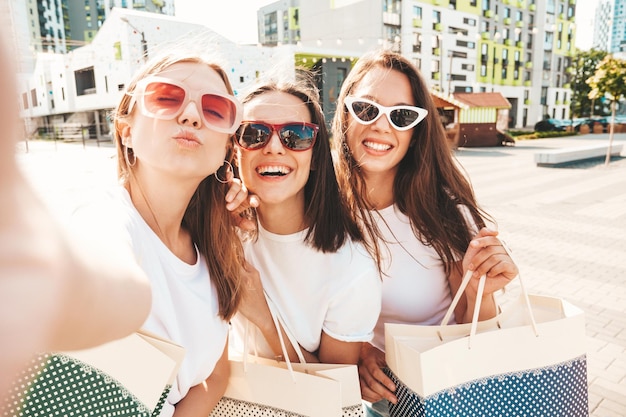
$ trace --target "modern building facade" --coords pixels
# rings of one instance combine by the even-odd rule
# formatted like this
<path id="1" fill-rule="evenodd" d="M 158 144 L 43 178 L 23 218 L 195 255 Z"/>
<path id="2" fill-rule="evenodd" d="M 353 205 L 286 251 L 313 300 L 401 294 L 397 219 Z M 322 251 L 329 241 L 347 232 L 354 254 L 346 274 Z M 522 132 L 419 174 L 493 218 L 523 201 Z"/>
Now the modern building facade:
<path id="1" fill-rule="evenodd" d="M 228 74 L 234 89 L 238 93 L 253 83 L 273 65 L 288 74 L 295 75 L 294 47 L 269 48 L 252 45 L 238 45 L 201 25 L 185 22 L 170 16 L 125 9 L 113 8 L 92 42 L 63 54 L 38 52 L 34 73 L 18 85 L 21 113 L 27 134 L 35 135 L 39 132 L 53 133 L 69 125 L 88 126 L 90 137 L 107 137 L 110 133 L 110 113 L 118 103 L 132 74 L 148 59 L 162 49 L 191 50 L 195 53 L 215 55 Z"/>
<path id="2" fill-rule="evenodd" d="M 557 118 L 568 118 L 571 95 L 569 66 L 575 52 L 575 0 L 338 0 L 321 2 L 313 0 L 282 0 L 258 10 L 259 40 L 268 44 L 294 43 L 304 47 L 328 47 L 362 53 L 375 48 L 390 48 L 403 54 L 417 65 L 434 90 L 447 94 L 458 92 L 501 92 L 511 104 L 511 127 L 532 126 L 546 115 Z"/>
<path id="3" fill-rule="evenodd" d="M 626 0 L 600 0 L 596 10 L 593 40 L 593 48 L 611 53 L 626 52 Z"/>

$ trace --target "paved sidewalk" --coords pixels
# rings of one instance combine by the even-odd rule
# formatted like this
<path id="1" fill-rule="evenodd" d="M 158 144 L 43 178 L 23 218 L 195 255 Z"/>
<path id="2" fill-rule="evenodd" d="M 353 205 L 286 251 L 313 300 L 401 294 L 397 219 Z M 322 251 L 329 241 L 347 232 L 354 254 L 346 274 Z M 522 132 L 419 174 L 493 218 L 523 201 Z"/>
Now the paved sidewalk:
<path id="1" fill-rule="evenodd" d="M 608 141 L 608 135 L 585 135 L 580 137 L 520 141 L 513 147 L 481 148 L 462 148 L 455 152 L 459 161 L 467 171 L 483 207 L 496 218 L 503 237 L 513 251 L 530 292 L 561 296 L 585 310 L 588 341 L 588 369 L 590 410 L 592 417 L 626 417 L 626 151 L 622 152 L 622 157 L 605 166 L 604 161 L 584 162 L 561 168 L 536 167 L 533 154 L 540 149 L 567 147 Z M 115 150 L 110 144 L 98 147 L 90 143 L 84 150 L 82 145 L 31 141 L 28 154 L 22 141 L 18 146 L 18 158 L 32 182 L 53 210 L 64 216 L 77 204 L 87 199 L 101 187 L 116 183 Z M 626 134 L 616 134 L 616 143 L 626 144 Z"/>
<path id="2" fill-rule="evenodd" d="M 585 135 L 573 138 L 518 141 L 515 147 L 497 148 L 462 148 L 457 151 L 458 159 L 468 171 L 479 201 L 497 220 L 501 234 L 512 250 L 529 292 L 560 296 L 585 310 L 588 341 L 588 371 L 590 416 L 595 417 L 626 417 L 626 149 L 622 153 L 624 159 L 614 160 L 606 167 L 604 161 L 584 162 L 561 168 L 536 167 L 533 153 L 546 148 L 570 147 L 608 141 L 608 135 Z M 617 143 L 626 144 L 626 134 L 616 135 Z"/>

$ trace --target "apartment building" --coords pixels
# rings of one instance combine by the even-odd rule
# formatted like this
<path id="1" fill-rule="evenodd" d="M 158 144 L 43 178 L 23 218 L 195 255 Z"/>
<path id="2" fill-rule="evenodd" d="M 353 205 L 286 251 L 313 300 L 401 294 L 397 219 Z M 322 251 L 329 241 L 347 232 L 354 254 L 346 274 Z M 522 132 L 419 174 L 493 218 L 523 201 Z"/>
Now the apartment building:
<path id="1" fill-rule="evenodd" d="M 592 47 L 611 53 L 626 52 L 626 0 L 600 0 L 596 9 L 595 22 Z"/>
<path id="2" fill-rule="evenodd" d="M 390 48 L 401 53 L 416 64 L 433 89 L 448 95 L 457 92 L 499 92 L 511 102 L 511 127 L 532 126 L 546 115 L 557 118 L 568 118 L 571 97 L 569 68 L 575 49 L 575 0 L 335 0 L 331 2 L 320 2 L 313 0 L 282 0 L 258 10 L 259 41 L 272 45 L 294 43 L 303 47 L 326 47 L 360 53 L 376 48 Z"/>

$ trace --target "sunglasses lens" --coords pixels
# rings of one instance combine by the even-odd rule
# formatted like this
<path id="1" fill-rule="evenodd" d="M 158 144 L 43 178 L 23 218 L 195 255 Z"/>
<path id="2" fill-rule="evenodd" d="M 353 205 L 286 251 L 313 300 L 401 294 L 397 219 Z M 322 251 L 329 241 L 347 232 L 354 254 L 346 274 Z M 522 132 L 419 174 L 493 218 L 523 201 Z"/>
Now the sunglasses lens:
<path id="1" fill-rule="evenodd" d="M 227 98 L 211 94 L 205 94 L 202 98 L 202 109 L 204 118 L 208 125 L 224 129 L 228 129 L 232 127 L 235 122 L 237 111 L 235 103 Z"/>
<path id="2" fill-rule="evenodd" d="M 284 126 L 280 130 L 280 135 L 283 145 L 288 148 L 294 150 L 306 150 L 312 147 L 316 136 L 316 129 L 310 126 L 298 124 L 292 124 Z"/>
<path id="3" fill-rule="evenodd" d="M 397 109 L 390 112 L 390 118 L 393 124 L 400 128 L 403 128 L 408 126 L 415 122 L 418 119 L 419 115 L 417 111 L 409 109 Z"/>
<path id="4" fill-rule="evenodd" d="M 357 118 L 364 122 L 368 122 L 373 121 L 377 117 L 379 113 L 379 109 L 375 106 L 373 104 L 361 101 L 356 101 L 352 103 L 352 108 Z"/>
<path id="5" fill-rule="evenodd" d="M 272 132 L 269 127 L 259 124 L 245 124 L 240 127 L 236 137 L 239 145 L 240 146 L 245 149 L 253 150 L 262 148 L 266 144 L 270 137 Z"/>
<path id="6" fill-rule="evenodd" d="M 152 82 L 147 85 L 142 98 L 144 109 L 151 114 L 162 117 L 172 117 L 180 110 L 185 98 L 185 90 L 172 84 L 161 82 Z"/>

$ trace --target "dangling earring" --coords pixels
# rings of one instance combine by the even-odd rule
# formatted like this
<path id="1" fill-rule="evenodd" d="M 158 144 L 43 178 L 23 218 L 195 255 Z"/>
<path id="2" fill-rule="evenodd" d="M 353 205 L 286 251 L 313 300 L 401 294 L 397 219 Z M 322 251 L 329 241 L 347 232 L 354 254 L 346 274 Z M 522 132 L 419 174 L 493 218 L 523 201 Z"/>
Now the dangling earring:
<path id="1" fill-rule="evenodd" d="M 136 162 L 136 157 L 133 151 L 132 156 L 132 163 L 130 162 L 129 153 L 129 147 L 125 145 L 124 148 L 124 157 L 128 167 L 131 168 L 135 166 Z"/>
<path id="2" fill-rule="evenodd" d="M 223 184 L 228 183 L 228 180 L 223 180 L 219 178 L 218 173 L 221 168 L 225 165 L 227 166 L 227 173 L 229 169 L 232 173 L 233 172 L 233 168 L 230 162 L 225 160 L 224 162 L 225 164 L 213 174 L 218 182 L 223 183 Z"/>

